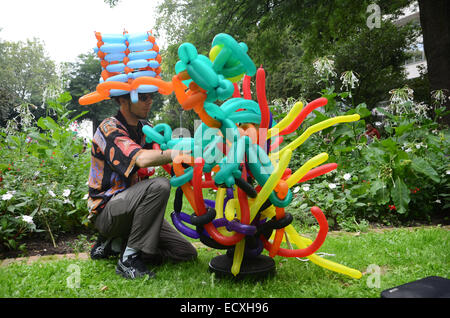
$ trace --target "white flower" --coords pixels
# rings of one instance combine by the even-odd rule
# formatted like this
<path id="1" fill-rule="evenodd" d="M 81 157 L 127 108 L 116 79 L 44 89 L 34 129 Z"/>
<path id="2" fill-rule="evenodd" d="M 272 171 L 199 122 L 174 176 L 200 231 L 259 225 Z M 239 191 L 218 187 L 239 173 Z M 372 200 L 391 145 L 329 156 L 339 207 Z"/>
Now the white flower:
<path id="1" fill-rule="evenodd" d="M 47 192 L 51 195 L 49 196 L 55 197 L 56 196 L 54 192 L 51 190 L 50 190 Z"/>
<path id="2" fill-rule="evenodd" d="M 328 79 L 331 74 L 331 76 L 335 76 L 337 75 L 335 71 L 334 70 L 334 61 L 329 58 L 325 56 L 317 59 L 313 62 L 313 66 L 315 70 L 315 73 L 319 75 L 320 77 Z"/>
<path id="3" fill-rule="evenodd" d="M 442 202 L 438 199 L 433 202 L 440 203 Z"/>
<path id="4" fill-rule="evenodd" d="M 343 178 L 347 181 L 351 178 L 351 174 L 349 173 L 345 173 L 347 174 L 344 174 Z"/>
<path id="5" fill-rule="evenodd" d="M 335 189 L 336 188 L 336 184 L 332 183 L 329 183 L 328 185 L 330 189 Z"/>
<path id="6" fill-rule="evenodd" d="M 450 170 L 447 170 L 446 173 L 448 176 L 450 174 Z"/>
<path id="7" fill-rule="evenodd" d="M 70 189 L 65 189 L 62 195 L 65 197 L 68 197 L 70 195 L 71 191 Z"/>
<path id="8" fill-rule="evenodd" d="M 351 89 L 354 89 L 358 83 L 360 81 L 359 80 L 353 71 L 346 71 L 341 74 L 340 80 L 342 81 L 342 85 L 341 90 L 344 86 L 346 90 L 346 91 L 350 92 L 350 95 L 349 95 L 351 98 Z"/>
<path id="9" fill-rule="evenodd" d="M 30 216 L 26 215 L 22 215 L 21 218 L 23 221 L 29 224 L 34 225 L 33 218 Z"/>
<path id="10" fill-rule="evenodd" d="M 413 150 L 410 148 L 408 148 L 404 151 L 407 152 L 411 152 Z"/>
<path id="11" fill-rule="evenodd" d="M 297 193 L 300 189 L 301 188 L 297 186 L 297 187 L 294 188 L 293 193 Z"/>
<path id="12" fill-rule="evenodd" d="M 88 198 L 88 194 L 87 193 L 83 196 L 83 200 L 87 200 Z"/>
<path id="13" fill-rule="evenodd" d="M 2 200 L 6 201 L 11 199 L 13 196 L 12 194 L 8 192 L 8 193 L 2 195 Z"/>
<path id="14" fill-rule="evenodd" d="M 310 185 L 309 184 L 305 184 L 305 186 L 304 184 L 302 188 L 303 190 L 304 191 L 309 191 L 310 189 Z"/>
<path id="15" fill-rule="evenodd" d="M 420 149 L 421 148 L 421 144 L 417 144 L 415 145 L 416 149 Z"/>

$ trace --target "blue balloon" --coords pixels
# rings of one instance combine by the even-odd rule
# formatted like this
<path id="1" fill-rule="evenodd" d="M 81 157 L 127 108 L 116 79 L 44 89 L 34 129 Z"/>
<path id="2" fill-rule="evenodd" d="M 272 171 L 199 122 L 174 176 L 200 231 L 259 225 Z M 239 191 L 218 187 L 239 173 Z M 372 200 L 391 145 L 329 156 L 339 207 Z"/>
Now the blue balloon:
<path id="1" fill-rule="evenodd" d="M 153 48 L 153 43 L 152 43 L 148 41 L 140 41 L 142 42 L 137 42 L 129 43 L 128 48 L 131 52 L 142 51 L 149 50 Z"/>
<path id="2" fill-rule="evenodd" d="M 104 52 L 105 53 L 117 53 L 124 52 L 127 48 L 126 44 L 120 43 L 108 43 L 106 44 L 105 44 L 100 47 L 100 51 Z"/>

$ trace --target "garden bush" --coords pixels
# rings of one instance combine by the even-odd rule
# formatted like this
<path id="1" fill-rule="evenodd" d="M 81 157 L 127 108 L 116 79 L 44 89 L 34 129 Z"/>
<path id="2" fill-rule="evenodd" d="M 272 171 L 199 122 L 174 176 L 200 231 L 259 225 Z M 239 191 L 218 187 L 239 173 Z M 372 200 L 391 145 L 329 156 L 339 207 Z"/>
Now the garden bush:
<path id="1" fill-rule="evenodd" d="M 407 87 L 391 90 L 391 98 L 386 107 L 379 107 L 369 110 L 366 104 L 353 105 L 351 91 L 357 85 L 358 79 L 352 72 L 345 72 L 340 78 L 343 83 L 342 92 L 337 92 L 334 85 L 331 61 L 317 65 L 328 65 L 328 73 L 326 67 L 322 81 L 328 86 L 321 91 L 321 95 L 329 100 L 324 113 L 314 110 L 314 115 L 307 118 L 299 130 L 285 139 L 287 143 L 296 138 L 305 129 L 316 123 L 331 117 L 346 114 L 358 113 L 362 116 L 359 122 L 340 124 L 313 135 L 294 153 L 292 170 L 297 169 L 310 158 L 321 152 L 329 153 L 329 162 L 335 162 L 339 165 L 336 171 L 299 185 L 293 190 L 295 194 L 294 202 L 288 209 L 298 218 L 304 222 L 313 224 L 314 220 L 309 212 L 311 206 L 316 205 L 322 208 L 333 228 L 349 228 L 357 229 L 368 221 L 389 224 L 404 224 L 410 221 L 430 221 L 434 215 L 439 214 L 450 206 L 449 193 L 450 166 L 448 160 L 450 134 L 447 126 L 439 126 L 437 120 L 445 111 L 443 98 L 447 98 L 441 91 L 433 93 L 435 105 L 430 105 L 414 102 L 412 90 Z M 272 111 L 276 113 L 275 118 L 280 118 L 284 112 L 288 111 L 290 101 L 277 101 Z M 381 138 L 368 139 L 365 134 L 367 122 L 375 125 L 381 134 Z"/>
<path id="2" fill-rule="evenodd" d="M 60 233 L 74 230 L 84 224 L 87 213 L 86 201 L 88 190 L 87 182 L 88 178 L 90 159 L 89 145 L 71 129 L 70 125 L 86 112 L 69 119 L 72 112 L 67 110 L 66 106 L 71 98 L 67 92 L 57 98 L 46 102 L 47 114 L 36 121 L 30 111 L 30 107 L 37 107 L 30 104 L 23 104 L 17 107 L 18 116 L 8 121 L 6 128 L 2 128 L 0 132 L 0 149 L 1 153 L 0 162 L 0 248 L 16 249 L 19 241 L 31 233 L 38 232 L 45 232 L 55 245 L 55 237 Z"/>

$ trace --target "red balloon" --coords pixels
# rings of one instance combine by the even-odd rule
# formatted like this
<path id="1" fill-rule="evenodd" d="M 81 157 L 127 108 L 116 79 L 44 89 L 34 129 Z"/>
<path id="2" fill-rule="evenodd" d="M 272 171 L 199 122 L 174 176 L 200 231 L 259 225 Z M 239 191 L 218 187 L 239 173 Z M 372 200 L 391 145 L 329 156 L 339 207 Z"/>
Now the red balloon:
<path id="1" fill-rule="evenodd" d="M 206 207 L 203 199 L 202 186 L 202 179 L 203 169 L 205 162 L 203 158 L 199 157 L 194 160 L 194 169 L 192 182 L 193 186 L 194 198 L 196 209 L 195 213 L 199 216 L 206 213 Z M 236 233 L 232 236 L 228 237 L 221 234 L 213 224 L 214 223 L 210 222 L 204 226 L 205 229 L 211 237 L 213 239 L 217 242 L 223 245 L 227 246 L 231 246 L 236 244 L 246 236 L 240 233 Z"/>
<path id="2" fill-rule="evenodd" d="M 270 146 L 270 150 L 271 152 L 275 149 L 282 143 L 284 138 L 282 136 L 278 136 L 275 140 Z"/>
<path id="3" fill-rule="evenodd" d="M 298 180 L 299 183 L 304 182 L 305 182 L 316 177 L 327 173 L 337 168 L 338 165 L 335 163 L 328 163 L 330 164 L 325 164 L 321 166 L 315 168 L 311 170 L 299 181 Z"/>
<path id="4" fill-rule="evenodd" d="M 234 89 L 233 95 L 232 96 L 233 98 L 237 98 L 241 97 L 238 84 L 237 83 L 233 83 Z"/>
<path id="5" fill-rule="evenodd" d="M 243 91 L 244 99 L 248 99 L 250 100 L 252 99 L 250 86 L 251 82 L 251 77 L 247 75 L 245 75 L 243 81 Z"/>
<path id="6" fill-rule="evenodd" d="M 270 111 L 267 102 L 265 84 L 265 70 L 261 67 L 257 69 L 256 80 L 256 86 L 257 98 L 259 106 L 261 113 L 261 120 L 259 130 L 259 146 L 264 149 L 266 149 L 266 142 L 267 130 L 269 126 L 270 118 Z"/>
<path id="7" fill-rule="evenodd" d="M 317 251 L 321 246 L 325 240 L 328 232 L 328 224 L 326 219 L 321 209 L 315 206 L 310 209 L 312 213 L 318 222 L 320 227 L 319 232 L 316 238 L 313 243 L 309 246 L 303 249 L 298 249 L 292 250 L 283 248 L 279 248 L 277 254 L 284 257 L 305 257 L 310 255 Z M 270 251 L 272 248 L 272 244 L 261 234 L 261 239 L 264 244 L 264 248 Z"/>
<path id="8" fill-rule="evenodd" d="M 289 134 L 293 132 L 299 127 L 306 117 L 309 114 L 315 109 L 319 107 L 321 107 L 327 104 L 327 99 L 323 97 L 321 97 L 311 102 L 304 108 L 302 110 L 298 116 L 285 128 L 280 132 L 280 135 L 285 135 Z"/>

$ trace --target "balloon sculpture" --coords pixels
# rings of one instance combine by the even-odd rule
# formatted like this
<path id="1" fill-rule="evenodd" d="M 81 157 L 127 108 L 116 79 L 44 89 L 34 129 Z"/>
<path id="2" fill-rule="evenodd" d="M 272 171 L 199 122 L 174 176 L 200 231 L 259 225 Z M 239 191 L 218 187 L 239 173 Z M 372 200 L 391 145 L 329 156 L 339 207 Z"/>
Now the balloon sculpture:
<path id="1" fill-rule="evenodd" d="M 339 123 L 358 121 L 360 116 L 356 114 L 327 119 L 308 128 L 292 142 L 280 149 L 284 135 L 293 133 L 313 110 L 327 104 L 327 98 L 318 98 L 304 107 L 301 102 L 295 104 L 283 120 L 275 125 L 267 103 L 265 88 L 265 73 L 262 67 L 257 69 L 247 53 L 248 49 L 245 43 L 239 43 L 229 35 L 221 33 L 214 37 L 209 57 L 199 54 L 192 43 L 183 43 L 178 50 L 179 59 L 175 67 L 176 74 L 169 83 L 159 77 L 161 59 L 151 31 L 144 34 L 131 35 L 125 32 L 122 36 L 96 34 L 98 41 L 98 55 L 102 60 L 102 79 L 95 92 L 82 97 L 79 102 L 85 105 L 97 102 L 115 95 L 130 93 L 132 100 L 137 101 L 137 93 L 159 90 L 161 94 L 168 95 L 173 92 L 184 111 L 193 110 L 203 122 L 196 130 L 193 138 L 172 138 L 172 128 L 166 124 L 143 127 L 147 142 L 153 142 L 155 149 L 167 149 L 190 150 L 192 155 L 181 154 L 174 158 L 172 165 L 165 165 L 164 169 L 173 176 L 170 181 L 172 186 L 177 187 L 174 208 L 171 216 L 174 226 L 185 235 L 200 240 L 210 247 L 229 250 L 234 254 L 231 269 L 233 275 L 239 274 L 244 256 L 258 256 L 265 248 L 272 258 L 276 255 L 287 257 L 305 257 L 321 267 L 359 279 L 363 275 L 358 271 L 320 257 L 314 254 L 324 242 L 328 231 L 328 223 L 321 209 L 315 206 L 310 209 L 321 227 L 314 242 L 300 235 L 291 224 L 293 217 L 284 210 L 293 200 L 291 187 L 336 169 L 336 163 L 322 164 L 329 158 L 325 152 L 312 158 L 293 173 L 288 167 L 292 154 L 312 134 Z M 212 188 L 217 189 L 215 201 L 204 199 L 202 189 Z M 181 211 L 183 194 L 195 212 L 191 216 Z M 256 101 L 252 100 L 250 86 L 253 75 L 256 75 Z M 298 249 L 281 248 L 282 240 L 294 243 Z M 241 98 L 238 83 L 241 79 L 243 94 Z"/>

